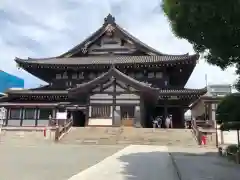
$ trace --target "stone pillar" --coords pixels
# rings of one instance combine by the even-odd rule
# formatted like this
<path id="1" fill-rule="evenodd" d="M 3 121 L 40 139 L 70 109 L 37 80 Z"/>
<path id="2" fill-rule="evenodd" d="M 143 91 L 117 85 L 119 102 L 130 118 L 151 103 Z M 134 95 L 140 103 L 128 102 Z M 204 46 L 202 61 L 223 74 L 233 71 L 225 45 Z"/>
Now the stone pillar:
<path id="1" fill-rule="evenodd" d="M 110 106 L 110 116 L 112 119 L 113 116 L 113 112 L 114 114 L 113 110 L 113 106 Z"/>
<path id="2" fill-rule="evenodd" d="M 211 106 L 211 119 L 213 123 L 214 128 L 216 128 L 217 124 L 216 123 L 216 106 L 218 106 L 214 103 L 212 103 Z"/>
<path id="3" fill-rule="evenodd" d="M 90 105 L 89 107 L 89 117 L 91 117 L 92 111 L 92 107 Z"/>
<path id="4" fill-rule="evenodd" d="M 135 110 L 134 115 L 135 117 L 134 122 L 134 126 L 137 127 L 141 127 L 141 115 L 140 106 L 135 106 Z"/>
<path id="5" fill-rule="evenodd" d="M 121 115 L 120 106 L 116 106 L 114 112 L 114 119 L 113 126 L 121 126 Z"/>

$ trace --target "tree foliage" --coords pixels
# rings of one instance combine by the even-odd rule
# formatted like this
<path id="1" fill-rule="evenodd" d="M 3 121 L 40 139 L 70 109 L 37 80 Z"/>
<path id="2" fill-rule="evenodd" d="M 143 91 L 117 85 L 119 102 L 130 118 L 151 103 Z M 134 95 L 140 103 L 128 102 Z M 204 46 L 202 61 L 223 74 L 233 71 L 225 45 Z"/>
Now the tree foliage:
<path id="1" fill-rule="evenodd" d="M 233 64 L 237 64 L 239 71 L 236 73 L 240 74 L 240 5 L 240 0 L 232 0 L 230 1 L 220 0 L 163 0 L 162 5 L 163 10 L 167 17 L 171 25 L 173 31 L 178 37 L 183 38 L 189 41 L 193 46 L 195 50 L 199 53 L 203 53 L 207 61 L 211 64 L 216 65 L 223 69 Z"/>
<path id="2" fill-rule="evenodd" d="M 216 111 L 217 117 L 216 115 L 217 123 L 222 125 L 222 130 L 239 129 L 240 127 L 240 108 L 239 104 L 240 100 L 240 93 L 235 93 L 224 97 L 224 98 L 220 103 Z"/>

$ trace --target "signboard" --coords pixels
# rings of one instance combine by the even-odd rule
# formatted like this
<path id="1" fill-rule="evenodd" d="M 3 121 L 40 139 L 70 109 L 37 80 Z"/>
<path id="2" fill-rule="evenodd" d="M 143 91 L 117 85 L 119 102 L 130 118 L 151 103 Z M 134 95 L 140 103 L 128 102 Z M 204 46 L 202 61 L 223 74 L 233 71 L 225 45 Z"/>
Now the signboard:
<path id="1" fill-rule="evenodd" d="M 56 115 L 56 119 L 60 120 L 59 119 L 65 120 L 66 118 L 67 120 L 67 112 L 57 112 Z"/>
<path id="2" fill-rule="evenodd" d="M 6 109 L 3 107 L 1 107 L 0 110 L 0 125 L 1 127 L 4 123 L 5 118 L 6 120 Z"/>

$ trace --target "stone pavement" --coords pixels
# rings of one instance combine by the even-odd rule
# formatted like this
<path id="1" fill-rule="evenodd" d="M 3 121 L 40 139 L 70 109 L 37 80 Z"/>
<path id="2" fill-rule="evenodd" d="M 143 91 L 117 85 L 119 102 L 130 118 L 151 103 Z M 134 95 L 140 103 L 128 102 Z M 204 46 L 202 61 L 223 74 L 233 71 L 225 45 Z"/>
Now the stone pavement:
<path id="1" fill-rule="evenodd" d="M 161 179 L 166 180 L 178 180 L 178 177 L 171 160 L 169 156 L 167 147 L 161 146 L 150 146 L 134 145 L 130 145 L 122 150 L 107 158 L 99 163 L 84 171 L 76 175 L 68 180 L 96 180 L 94 179 L 103 180 L 113 179 L 116 180 L 157 180 Z"/>
<path id="2" fill-rule="evenodd" d="M 240 180 L 240 166 L 226 160 L 218 156 L 215 149 L 197 148 L 189 148 L 169 146 L 131 145 L 126 147 L 113 145 L 104 146 L 98 145 L 81 145 L 59 144 L 43 144 L 27 146 L 25 145 L 14 145 L 0 144 L 0 179 L 7 180 L 68 180 L 76 180 L 80 179 L 89 180 L 97 179 L 136 180 L 153 180 L 157 179 L 170 180 Z"/>
<path id="3" fill-rule="evenodd" d="M 113 154 L 124 147 L 122 146 L 97 146 L 93 145 L 89 146 L 86 145 L 82 146 L 71 145 L 51 144 L 45 144 L 41 143 L 36 145 L 10 145 L 6 144 L 0 144 L 0 180 L 65 180 L 74 175 L 87 168 L 92 166 L 107 157 Z"/>

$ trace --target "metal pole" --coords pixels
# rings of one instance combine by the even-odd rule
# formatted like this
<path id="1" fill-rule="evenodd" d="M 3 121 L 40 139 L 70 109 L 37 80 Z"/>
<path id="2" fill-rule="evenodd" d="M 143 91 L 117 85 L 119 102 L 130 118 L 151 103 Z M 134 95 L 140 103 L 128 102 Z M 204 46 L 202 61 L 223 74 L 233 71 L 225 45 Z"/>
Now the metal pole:
<path id="1" fill-rule="evenodd" d="M 240 139 L 239 134 L 239 130 L 238 128 L 237 133 L 238 144 L 238 148 L 240 145 Z"/>
<path id="2" fill-rule="evenodd" d="M 239 130 L 240 129 L 237 129 L 237 133 L 238 145 L 236 157 L 236 160 L 239 165 L 240 161 L 239 163 L 240 159 L 240 156 L 239 158 L 240 154 L 240 148 L 239 150 L 240 146 L 239 148 L 240 143 Z"/>
<path id="3" fill-rule="evenodd" d="M 218 131 L 217 124 L 216 120 L 217 122 L 216 117 L 216 110 L 217 106 L 215 102 L 214 105 L 214 110 L 215 116 L 215 120 L 214 125 L 215 123 L 216 137 L 216 147 L 218 148 L 219 147 L 218 138 Z"/>

